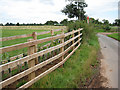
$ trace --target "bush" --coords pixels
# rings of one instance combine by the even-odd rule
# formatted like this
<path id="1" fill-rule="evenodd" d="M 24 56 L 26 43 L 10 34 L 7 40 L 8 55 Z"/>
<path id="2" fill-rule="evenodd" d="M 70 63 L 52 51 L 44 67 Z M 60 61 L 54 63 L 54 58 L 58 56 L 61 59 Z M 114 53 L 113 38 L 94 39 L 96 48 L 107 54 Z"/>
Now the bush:
<path id="1" fill-rule="evenodd" d="M 94 25 L 85 23 L 83 22 L 77 21 L 73 23 L 69 23 L 68 26 L 68 32 L 72 31 L 73 30 L 78 30 L 79 28 L 83 28 L 82 34 L 83 32 L 82 40 L 83 42 L 88 41 L 88 40 L 93 38 L 93 40 L 95 36 L 95 32 L 93 31 L 95 31 L 93 26 Z"/>
<path id="2" fill-rule="evenodd" d="M 106 25 L 102 28 L 105 29 L 106 31 L 110 31 L 111 29 L 109 25 Z"/>
<path id="3" fill-rule="evenodd" d="M 83 24 L 83 22 L 75 21 L 77 22 L 72 22 L 68 23 L 67 27 L 68 25 L 68 32 L 73 31 L 71 30 L 76 30 L 80 28 L 82 28 Z"/>

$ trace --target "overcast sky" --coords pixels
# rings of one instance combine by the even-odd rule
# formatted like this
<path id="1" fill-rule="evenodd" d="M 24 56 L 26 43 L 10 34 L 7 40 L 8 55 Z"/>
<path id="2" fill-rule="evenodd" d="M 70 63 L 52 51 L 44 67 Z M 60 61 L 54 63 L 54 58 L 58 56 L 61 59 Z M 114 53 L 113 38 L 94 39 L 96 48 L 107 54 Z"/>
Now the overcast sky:
<path id="1" fill-rule="evenodd" d="M 64 1 L 66 0 L 0 0 L 0 23 L 4 23 L 4 24 L 8 22 L 15 23 L 19 22 L 20 23 L 44 23 L 49 20 L 52 20 L 60 22 L 62 20 L 66 18 L 67 18 L 61 11 L 65 6 L 65 5 L 69 3 Z M 107 19 L 111 22 L 118 18 L 118 1 L 120 0 L 85 0 L 85 1 L 88 5 L 87 9 L 86 7 L 85 10 L 87 15 L 96 19 L 103 20 L 103 19 Z"/>

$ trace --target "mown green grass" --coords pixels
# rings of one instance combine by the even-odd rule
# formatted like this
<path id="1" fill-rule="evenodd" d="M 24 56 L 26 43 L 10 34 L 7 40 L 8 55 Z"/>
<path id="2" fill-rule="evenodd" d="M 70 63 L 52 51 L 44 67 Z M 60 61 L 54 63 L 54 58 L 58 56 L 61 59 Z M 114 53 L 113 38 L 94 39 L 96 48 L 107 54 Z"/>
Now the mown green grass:
<path id="1" fill-rule="evenodd" d="M 120 34 L 118 33 L 115 33 L 108 35 L 110 37 L 120 41 Z"/>
<path id="2" fill-rule="evenodd" d="M 2 28 L 2 37 L 8 37 L 18 35 L 28 34 L 32 34 L 33 32 L 37 32 L 37 33 L 45 31 L 49 31 L 53 29 L 54 30 L 55 29 L 59 29 L 64 27 L 62 26 L 18 26 L 20 27 L 15 26 L 11 26 L 7 27 L 5 26 L 3 27 Z M 13 45 L 21 43 L 27 42 L 28 39 L 32 39 L 32 37 L 29 37 L 25 38 L 21 38 L 13 40 L 5 41 L 3 41 L 1 46 L 0 47 L 10 46 Z M 16 51 L 7 52 L 7 57 L 10 57 L 18 55 L 24 52 L 27 52 L 27 48 L 22 48 L 24 49 L 14 50 Z M 50 34 L 51 33 L 37 36 L 38 39 L 47 38 L 45 37 L 49 37 L 52 35 Z M 41 44 L 41 46 L 50 42 L 51 41 L 39 44 L 39 47 Z M 56 32 L 55 33 L 55 34 L 59 34 L 62 32 L 60 31 Z M 3 60 L 7 58 L 6 57 L 4 58 L 3 56 Z"/>
<path id="3" fill-rule="evenodd" d="M 119 28 L 116 26 L 111 26 L 111 28 L 115 29 Z"/>
<path id="4" fill-rule="evenodd" d="M 96 60 L 97 56 L 97 52 L 99 49 L 99 44 L 97 38 L 98 37 L 94 37 L 94 39 L 90 40 L 87 42 L 82 44 L 75 52 L 65 63 L 63 67 L 64 68 L 59 68 L 51 73 L 47 75 L 43 78 L 41 79 L 33 85 L 32 84 L 32 88 L 78 88 L 80 84 L 81 81 L 83 85 L 84 85 L 86 81 L 86 78 L 89 78 L 96 73 L 91 67 L 91 65 L 95 66 L 94 65 L 98 66 L 98 61 Z"/>
<path id="5" fill-rule="evenodd" d="M 106 30 L 100 27 L 103 27 L 101 26 L 100 26 L 96 28 L 96 31 L 97 33 L 102 32 L 107 32 L 105 33 L 110 32 L 117 32 L 118 31 L 118 27 L 112 26 L 110 26 L 111 29 L 110 30 Z"/>
<path id="6" fill-rule="evenodd" d="M 103 29 L 100 29 L 96 30 L 97 33 L 102 32 L 107 32 Z"/>
<path id="7" fill-rule="evenodd" d="M 56 26 L 45 26 L 47 27 L 43 26 L 45 27 L 41 26 L 42 27 L 38 26 L 34 27 L 36 26 L 27 27 L 29 26 L 24 27 L 26 26 L 23 27 L 21 26 L 19 27 L 3 27 L 2 30 L 2 37 L 8 37 L 18 35 L 28 34 L 32 34 L 33 32 L 37 32 L 37 33 L 45 31 L 49 31 L 53 29 L 59 29 L 64 27 L 60 26 L 62 27 L 59 26 L 58 27 Z M 2 46 L 1 47 L 9 46 L 12 45 L 20 43 L 27 42 L 28 38 L 29 39 L 33 37 L 29 37 L 25 38 L 22 38 L 13 40 L 5 41 L 2 42 Z M 36 38 L 40 39 L 51 36 L 50 32 L 49 34 L 40 35 Z M 62 31 L 57 31 L 59 32 L 55 32 L 55 34 L 58 34 Z"/>
<path id="8" fill-rule="evenodd" d="M 31 33 L 36 32 L 40 33 L 38 32 L 48 31 L 54 29 L 59 29 L 65 27 L 63 26 L 2 26 L 1 30 L 2 32 L 2 36 L 0 36 L 1 37 L 6 37 L 19 35 L 26 34 L 33 34 Z"/>

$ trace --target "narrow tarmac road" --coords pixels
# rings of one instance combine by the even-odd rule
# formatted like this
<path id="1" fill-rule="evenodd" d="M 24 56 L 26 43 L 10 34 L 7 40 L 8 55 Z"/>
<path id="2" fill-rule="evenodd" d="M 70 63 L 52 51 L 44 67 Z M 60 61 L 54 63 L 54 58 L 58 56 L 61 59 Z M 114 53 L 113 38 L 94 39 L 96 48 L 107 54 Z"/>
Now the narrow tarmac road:
<path id="1" fill-rule="evenodd" d="M 119 86 L 118 83 L 118 71 L 119 69 L 120 71 L 120 67 L 118 70 L 118 60 L 119 55 L 118 52 L 118 48 L 120 51 L 120 42 L 117 42 L 119 41 L 113 39 L 101 34 L 96 35 L 98 36 L 101 49 L 101 52 L 103 56 L 103 59 L 101 59 L 101 75 L 103 75 L 107 80 L 107 82 L 103 83 L 103 87 L 104 86 L 111 88 L 118 88 L 118 86 L 120 87 L 120 84 Z"/>

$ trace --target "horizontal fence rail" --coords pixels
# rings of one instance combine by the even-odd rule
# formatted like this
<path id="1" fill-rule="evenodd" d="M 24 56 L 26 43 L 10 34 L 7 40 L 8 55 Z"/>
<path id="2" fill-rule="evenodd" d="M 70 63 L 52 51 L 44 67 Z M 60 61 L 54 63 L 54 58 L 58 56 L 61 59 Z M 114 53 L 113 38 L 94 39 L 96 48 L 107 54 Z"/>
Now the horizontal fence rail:
<path id="1" fill-rule="evenodd" d="M 82 33 L 79 32 L 83 30 L 84 29 L 77 29 L 79 30 L 74 30 L 70 32 L 64 34 L 63 30 L 62 32 L 63 33 L 55 36 L 53 36 L 46 38 L 37 40 L 33 39 L 35 40 L 29 40 L 29 42 L 18 44 L 14 45 L 1 48 L 0 47 L 1 53 L 2 53 L 11 51 L 19 49 L 26 47 L 30 47 L 29 48 L 28 52 L 31 53 L 32 53 L 25 57 L 23 57 L 14 61 L 0 65 L 0 72 L 10 69 L 12 69 L 16 67 L 21 64 L 25 64 L 23 63 L 27 62 L 29 66 L 30 63 L 32 66 L 31 66 L 27 69 L 23 71 L 18 73 L 18 74 L 12 76 L 0 82 L 0 86 L 3 86 L 0 88 L 3 88 L 9 85 L 26 76 L 28 76 L 30 78 L 28 82 L 20 87 L 19 86 L 18 90 L 22 88 L 27 88 L 29 87 L 37 81 L 46 75 L 53 71 L 57 68 L 64 64 L 67 59 L 74 53 L 81 44 L 80 41 L 82 40 L 81 35 L 82 37 Z M 37 44 L 49 41 L 57 40 L 55 39 L 61 39 L 62 42 L 59 44 L 38 52 L 34 51 L 33 48 L 34 50 Z M 46 60 L 39 63 L 37 63 L 35 62 L 39 56 L 42 56 L 55 50 L 58 50 L 56 49 L 61 49 L 61 52 L 58 54 Z M 35 77 L 35 71 L 36 71 L 41 68 L 42 68 L 47 65 L 56 60 L 57 59 L 61 58 L 62 57 L 61 61 L 44 72 L 39 75 Z M 64 41 L 64 40 L 67 36 L 71 35 L 72 35 L 72 38 L 68 39 L 70 40 Z M 69 53 L 66 57 L 64 56 L 67 52 L 71 50 L 72 49 L 73 49 L 71 53 Z M 67 49 L 63 48 L 70 43 L 72 42 L 72 43 Z M 32 50 L 33 52 L 33 53 L 31 52 Z"/>
<path id="2" fill-rule="evenodd" d="M 33 34 L 26 34 L 22 35 L 18 35 L 16 36 L 6 37 L 0 38 L 0 41 L 5 41 L 12 40 L 16 39 L 29 37 L 33 37 Z M 52 31 L 44 31 L 46 32 L 41 32 L 36 35 L 41 35 L 50 33 Z M 61 31 L 61 29 L 57 29 L 53 31 L 56 31 L 54 32 Z"/>
<path id="3" fill-rule="evenodd" d="M 64 43 L 58 45 L 44 50 L 37 53 L 35 53 L 31 55 L 27 56 L 23 58 L 21 58 L 15 61 L 1 65 L 0 67 L 5 70 L 11 67 L 15 67 L 16 66 L 20 63 L 23 63 L 27 61 L 27 62 L 32 59 L 36 57 L 41 56 L 46 53 L 50 52 L 54 50 L 62 47 L 69 43 L 73 40 L 77 38 L 83 34 L 81 34 L 71 39 Z M 1 71 L 0 70 L 0 72 L 1 72 Z"/>
<path id="4" fill-rule="evenodd" d="M 24 56 L 23 52 L 22 54 L 11 57 L 10 56 L 10 61 L 13 61 L 18 58 L 22 58 Z M 51 43 L 49 43 L 47 44 L 42 46 L 38 49 L 42 48 L 41 49 L 45 47 L 49 47 Z M 2 64 L 4 64 L 8 62 L 7 60 L 2 60 Z"/>
<path id="5" fill-rule="evenodd" d="M 58 39 L 64 37 L 64 34 L 60 34 L 62 35 L 52 36 L 54 37 L 49 37 L 42 39 L 32 41 L 19 44 L 14 45 L 1 48 L 0 49 L 0 55 L 2 53 L 9 52 L 15 50 L 16 50 L 27 47 L 32 46 L 37 44 L 42 43 L 53 40 Z"/>
<path id="6" fill-rule="evenodd" d="M 53 71 L 60 66 L 65 63 L 65 62 L 77 49 L 80 45 L 80 44 L 66 57 L 63 61 L 62 61 L 56 65 L 49 69 L 43 73 L 36 77 L 32 80 L 28 82 L 16 90 L 19 90 L 23 88 L 28 88 L 30 86 L 43 77 Z"/>

